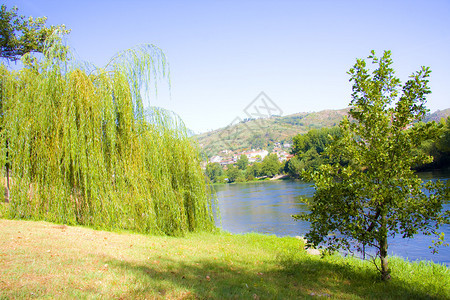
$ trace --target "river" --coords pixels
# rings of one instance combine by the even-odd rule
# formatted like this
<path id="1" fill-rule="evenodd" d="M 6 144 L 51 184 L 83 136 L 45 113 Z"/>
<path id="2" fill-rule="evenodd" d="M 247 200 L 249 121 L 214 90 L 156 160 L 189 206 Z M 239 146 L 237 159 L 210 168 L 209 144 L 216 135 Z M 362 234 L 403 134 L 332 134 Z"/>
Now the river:
<path id="1" fill-rule="evenodd" d="M 309 231 L 309 223 L 304 221 L 296 221 L 292 219 L 291 215 L 309 211 L 307 207 L 301 199 L 311 197 L 315 189 L 308 183 L 286 180 L 288 181 L 267 181 L 251 183 L 220 185 L 215 185 L 221 216 L 221 224 L 218 224 L 222 229 L 232 233 L 242 233 L 255 232 L 280 236 L 303 236 Z M 389 239 L 389 254 L 402 257 L 411 261 L 422 260 L 429 260 L 433 262 L 450 266 L 450 247 L 440 247 L 438 254 L 433 254 L 429 248 L 434 237 L 419 234 L 410 239 L 403 239 L 401 236 Z M 436 179 L 447 180 L 450 176 L 450 170 L 443 172 L 426 172 L 419 175 L 423 180 L 432 180 Z M 450 225 L 441 226 L 440 231 L 445 232 L 446 242 L 450 242 Z M 447 202 L 443 209 L 450 210 L 450 202 Z"/>

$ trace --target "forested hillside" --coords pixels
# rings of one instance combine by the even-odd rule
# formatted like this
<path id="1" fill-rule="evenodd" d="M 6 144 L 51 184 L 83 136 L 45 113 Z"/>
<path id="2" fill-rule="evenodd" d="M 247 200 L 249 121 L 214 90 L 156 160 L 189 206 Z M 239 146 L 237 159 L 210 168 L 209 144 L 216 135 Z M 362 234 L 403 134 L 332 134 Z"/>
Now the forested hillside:
<path id="1" fill-rule="evenodd" d="M 310 130 L 325 127 L 331 127 L 337 125 L 340 121 L 347 113 L 348 109 L 342 109 L 338 110 L 326 110 L 318 112 L 304 112 L 281 117 L 273 117 L 264 119 L 248 120 L 235 125 L 230 126 L 198 135 L 196 137 L 205 154 L 209 157 L 215 155 L 223 150 L 239 150 L 263 148 L 270 148 L 275 142 L 291 142 L 293 137 L 297 134 L 302 133 L 306 133 Z"/>
<path id="2" fill-rule="evenodd" d="M 276 142 L 285 143 L 283 142 L 291 143 L 294 136 L 298 134 L 305 134 L 312 129 L 317 129 L 336 126 L 348 112 L 348 108 L 337 110 L 325 110 L 318 112 L 304 112 L 285 116 L 260 119 L 246 120 L 237 124 L 195 136 L 205 155 L 210 157 L 219 153 L 224 150 L 229 150 L 233 151 L 251 149 L 270 149 Z M 429 114 L 425 117 L 424 122 L 435 121 L 439 121 L 443 118 L 450 116 L 450 109 L 440 110 Z"/>

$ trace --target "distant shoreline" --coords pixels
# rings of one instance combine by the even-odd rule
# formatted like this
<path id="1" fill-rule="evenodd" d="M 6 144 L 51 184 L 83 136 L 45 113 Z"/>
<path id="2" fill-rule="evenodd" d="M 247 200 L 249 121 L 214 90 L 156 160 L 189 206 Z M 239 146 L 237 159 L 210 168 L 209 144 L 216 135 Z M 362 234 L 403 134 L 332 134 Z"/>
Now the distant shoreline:
<path id="1" fill-rule="evenodd" d="M 221 183 L 215 182 L 217 183 L 211 183 L 214 185 L 219 185 L 236 184 L 255 183 L 259 182 L 274 181 L 292 180 L 296 180 L 297 179 L 293 178 L 288 174 L 280 174 L 271 178 L 269 177 L 259 177 L 254 179 L 254 180 L 238 182 L 226 183 Z"/>

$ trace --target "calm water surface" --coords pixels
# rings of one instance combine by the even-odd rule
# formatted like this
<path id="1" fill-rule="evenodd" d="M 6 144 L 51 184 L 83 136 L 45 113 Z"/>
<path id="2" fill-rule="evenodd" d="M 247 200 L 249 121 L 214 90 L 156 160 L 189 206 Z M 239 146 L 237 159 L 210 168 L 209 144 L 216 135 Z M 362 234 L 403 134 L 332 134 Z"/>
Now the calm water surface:
<path id="1" fill-rule="evenodd" d="M 217 224 L 224 229 L 232 233 L 242 233 L 255 232 L 280 236 L 303 236 L 309 231 L 309 223 L 304 221 L 294 221 L 290 215 L 309 211 L 301 198 L 312 197 L 314 190 L 311 184 L 295 181 L 267 181 L 265 182 L 224 185 L 215 185 L 221 214 L 221 224 Z M 418 260 L 430 260 L 450 266 L 450 247 L 441 247 L 438 254 L 432 254 L 428 247 L 435 238 L 418 234 L 413 239 L 404 239 L 397 237 L 389 241 L 389 254 L 399 256 L 413 261 Z M 420 177 L 425 180 L 432 180 L 436 179 L 447 180 L 450 176 L 450 170 L 443 172 L 435 172 L 421 173 Z M 445 233 L 447 243 L 450 239 L 450 225 L 445 225 L 439 229 Z M 444 209 L 450 210 L 450 202 L 446 203 Z"/>

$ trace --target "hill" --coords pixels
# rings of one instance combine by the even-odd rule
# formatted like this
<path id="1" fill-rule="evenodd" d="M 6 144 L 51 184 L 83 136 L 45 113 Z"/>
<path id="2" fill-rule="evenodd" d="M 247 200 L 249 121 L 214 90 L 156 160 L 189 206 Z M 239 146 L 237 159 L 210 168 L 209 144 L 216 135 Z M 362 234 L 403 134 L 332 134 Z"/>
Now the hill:
<path id="1" fill-rule="evenodd" d="M 194 137 L 202 148 L 206 156 L 210 157 L 216 155 L 225 150 L 237 151 L 253 149 L 271 149 L 274 143 L 290 143 L 295 135 L 307 133 L 310 129 L 316 129 L 324 127 L 331 127 L 337 125 L 348 112 L 349 108 L 335 110 L 325 110 L 317 112 L 304 112 L 283 116 L 273 116 L 269 118 L 259 119 L 245 120 L 239 123 L 223 128 L 198 135 Z M 443 110 L 439 110 L 426 116 L 424 122 L 435 121 L 439 121 L 443 118 L 450 116 L 450 108 Z"/>
<path id="2" fill-rule="evenodd" d="M 347 113 L 349 109 L 342 109 L 338 110 L 325 110 L 318 112 L 305 112 L 284 116 L 274 116 L 270 118 L 261 119 L 245 120 L 237 124 L 195 136 L 198 142 L 208 157 L 215 155 L 224 150 L 229 150 L 233 151 L 250 149 L 265 148 L 269 148 L 275 143 L 279 142 L 283 143 L 292 141 L 293 136 L 300 133 L 303 134 L 314 128 L 331 127 L 337 125 Z"/>
<path id="3" fill-rule="evenodd" d="M 440 122 L 443 117 L 445 119 L 450 116 L 450 108 L 449 108 L 442 110 L 438 110 L 426 116 L 425 115 L 424 122 L 428 122 L 433 121 Z"/>

